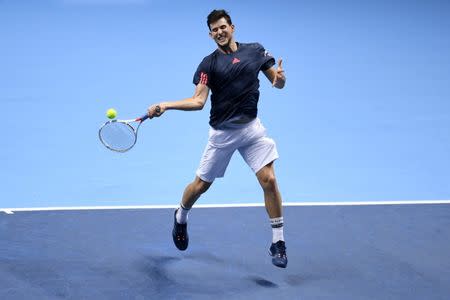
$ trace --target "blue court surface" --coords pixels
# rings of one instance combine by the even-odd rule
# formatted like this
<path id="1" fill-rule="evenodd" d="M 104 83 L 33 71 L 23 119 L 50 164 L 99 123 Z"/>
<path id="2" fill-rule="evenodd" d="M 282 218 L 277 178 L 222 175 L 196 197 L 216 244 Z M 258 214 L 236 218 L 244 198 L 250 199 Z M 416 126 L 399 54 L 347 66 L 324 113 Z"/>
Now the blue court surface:
<path id="1" fill-rule="evenodd" d="M 450 32 L 450 0 L 404 1 L 309 0 L 276 2 L 267 0 L 228 1 L 92 0 L 0 0 L 0 104 L 4 126 L 0 156 L 0 300 L 19 299 L 332 299 L 356 300 L 363 299 L 450 299 Z M 206 16 L 214 9 L 227 9 L 232 15 L 237 42 L 259 42 L 277 59 L 282 58 L 287 78 L 286 87 L 279 91 L 261 74 L 258 114 L 270 137 L 275 140 L 280 157 L 275 163 L 278 182 L 284 203 L 285 236 L 289 261 L 287 269 L 273 267 L 268 252 L 273 234 L 263 205 L 264 196 L 256 177 L 237 153 L 233 157 L 223 179 L 217 180 L 195 205 L 189 217 L 190 247 L 184 252 L 177 251 L 172 241 L 173 208 L 178 205 L 185 186 L 192 181 L 208 138 L 210 99 L 200 112 L 170 111 L 141 125 L 137 145 L 124 155 L 108 151 L 98 140 L 98 128 L 107 120 L 105 113 L 108 108 L 117 108 L 119 120 L 140 117 L 152 104 L 192 97 L 195 88 L 191 79 L 202 59 L 217 48 L 206 26 Z"/>
<path id="2" fill-rule="evenodd" d="M 450 205 L 445 202 L 439 204 L 381 205 L 333 205 L 285 206 L 285 233 L 289 263 L 287 269 L 279 269 L 273 266 L 267 253 L 272 235 L 264 207 L 244 207 L 194 208 L 189 219 L 190 247 L 184 252 L 177 251 L 171 240 L 173 209 L 124 209 L 16 211 L 5 210 L 0 216 L 0 299 L 450 299 Z"/>

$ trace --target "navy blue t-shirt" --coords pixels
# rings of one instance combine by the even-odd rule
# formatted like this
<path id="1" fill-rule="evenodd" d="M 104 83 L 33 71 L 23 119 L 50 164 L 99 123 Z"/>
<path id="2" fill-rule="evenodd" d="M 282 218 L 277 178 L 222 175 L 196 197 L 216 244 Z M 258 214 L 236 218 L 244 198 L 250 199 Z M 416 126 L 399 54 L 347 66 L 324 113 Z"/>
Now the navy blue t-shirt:
<path id="1" fill-rule="evenodd" d="M 242 118 L 251 120 L 257 117 L 257 105 L 259 98 L 259 82 L 258 77 L 259 71 L 264 71 L 275 65 L 275 60 L 264 48 L 260 43 L 238 43 L 238 50 L 232 53 L 226 54 L 217 49 L 212 53 L 203 59 L 194 75 L 193 82 L 196 86 L 199 82 L 205 84 L 211 89 L 211 103 L 210 120 L 209 124 L 214 128 L 218 128 L 222 124 L 232 119 Z"/>

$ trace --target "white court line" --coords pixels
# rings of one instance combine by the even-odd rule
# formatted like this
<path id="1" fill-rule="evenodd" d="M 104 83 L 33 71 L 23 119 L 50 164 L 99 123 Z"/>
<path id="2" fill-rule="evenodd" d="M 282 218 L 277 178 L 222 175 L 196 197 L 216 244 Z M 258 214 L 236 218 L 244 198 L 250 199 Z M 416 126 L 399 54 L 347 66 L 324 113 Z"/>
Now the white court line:
<path id="1" fill-rule="evenodd" d="M 50 211 L 63 211 L 86 210 L 122 210 L 145 209 L 173 209 L 178 207 L 178 204 L 174 205 L 152 205 L 130 206 L 88 206 L 56 207 L 46 207 L 24 208 L 0 208 L 0 211 L 10 215 L 16 212 Z M 450 200 L 416 200 L 408 201 L 370 201 L 348 202 L 287 202 L 283 203 L 283 206 L 357 206 L 380 205 L 417 205 L 440 204 L 450 204 Z M 245 207 L 263 207 L 265 203 L 237 203 L 235 204 L 196 204 L 194 208 L 222 208 Z"/>

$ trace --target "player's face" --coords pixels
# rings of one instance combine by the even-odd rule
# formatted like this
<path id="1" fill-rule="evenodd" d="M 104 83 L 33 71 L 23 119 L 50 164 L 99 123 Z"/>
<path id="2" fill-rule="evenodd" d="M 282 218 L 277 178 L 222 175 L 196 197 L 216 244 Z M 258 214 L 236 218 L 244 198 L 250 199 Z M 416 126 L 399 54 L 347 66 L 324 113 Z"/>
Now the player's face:
<path id="1" fill-rule="evenodd" d="M 210 35 L 214 40 L 220 47 L 225 47 L 229 46 L 231 41 L 233 41 L 234 25 L 229 25 L 225 18 L 222 18 L 217 21 L 213 23 L 210 24 Z"/>

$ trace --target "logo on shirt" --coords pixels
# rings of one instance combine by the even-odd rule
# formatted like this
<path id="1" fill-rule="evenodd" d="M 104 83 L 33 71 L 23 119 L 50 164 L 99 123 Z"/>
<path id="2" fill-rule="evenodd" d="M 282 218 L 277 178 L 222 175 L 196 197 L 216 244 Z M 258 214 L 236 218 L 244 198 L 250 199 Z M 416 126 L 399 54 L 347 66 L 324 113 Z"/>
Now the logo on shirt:
<path id="1" fill-rule="evenodd" d="M 200 74 L 200 81 L 199 83 L 206 85 L 207 85 L 208 81 L 208 75 L 206 73 L 202 72 Z"/>
<path id="2" fill-rule="evenodd" d="M 232 62 L 232 64 L 235 64 L 240 62 L 241 61 L 237 58 L 234 58 Z"/>

